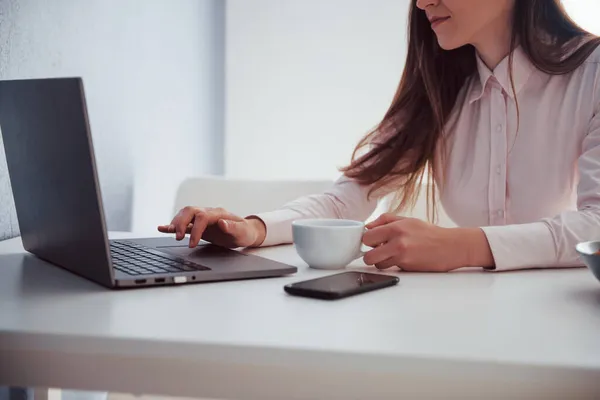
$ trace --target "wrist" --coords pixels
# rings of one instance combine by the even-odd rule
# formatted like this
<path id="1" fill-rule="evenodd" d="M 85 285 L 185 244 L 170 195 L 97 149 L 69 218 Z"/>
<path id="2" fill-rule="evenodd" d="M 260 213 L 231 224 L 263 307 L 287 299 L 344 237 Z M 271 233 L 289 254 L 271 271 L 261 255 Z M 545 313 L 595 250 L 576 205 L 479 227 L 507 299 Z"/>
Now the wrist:
<path id="1" fill-rule="evenodd" d="M 260 247 L 266 238 L 266 225 L 260 218 L 256 217 L 248 217 L 246 219 L 251 228 L 255 235 L 253 243 L 250 247 Z"/>
<path id="2" fill-rule="evenodd" d="M 459 251 L 457 255 L 457 260 L 460 261 L 460 267 L 475 267 L 490 268 L 495 266 L 494 258 L 485 233 L 480 228 L 452 228 L 455 248 Z"/>

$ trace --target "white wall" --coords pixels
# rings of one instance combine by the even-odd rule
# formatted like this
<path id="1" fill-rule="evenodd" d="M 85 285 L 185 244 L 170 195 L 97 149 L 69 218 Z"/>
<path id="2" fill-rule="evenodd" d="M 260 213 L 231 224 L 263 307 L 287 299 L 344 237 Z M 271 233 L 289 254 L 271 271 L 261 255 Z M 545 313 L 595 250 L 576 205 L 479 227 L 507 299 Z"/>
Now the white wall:
<path id="1" fill-rule="evenodd" d="M 337 167 L 346 164 L 358 139 L 381 119 L 390 102 L 402 71 L 406 48 L 407 13 L 411 0 L 227 0 L 226 173 L 231 176 L 249 178 L 331 178 L 337 176 Z M 562 0 L 575 20 L 588 30 L 600 35 L 600 2 L 596 0 Z"/>
<path id="2" fill-rule="evenodd" d="M 334 178 L 339 175 L 337 168 L 347 164 L 358 140 L 382 118 L 391 101 L 403 68 L 407 11 L 410 0 L 227 0 L 226 133 L 226 175 L 245 178 Z"/>
<path id="3" fill-rule="evenodd" d="M 381 120 L 391 102 L 402 73 L 406 49 L 406 24 L 410 0 L 227 0 L 226 105 L 226 175 L 239 178 L 282 179 L 334 179 L 340 175 L 338 168 L 347 164 L 358 141 Z M 426 198 L 423 194 L 414 212 L 414 216 L 426 219 Z M 442 213 L 439 224 L 451 226 L 452 222 Z M 385 204 L 381 204 L 375 215 L 386 211 Z"/>
<path id="4" fill-rule="evenodd" d="M 110 229 L 153 230 L 156 225 L 170 219 L 176 187 L 183 178 L 204 173 L 219 173 L 222 169 L 222 154 L 223 12 L 223 0 L 0 0 L 0 79 L 67 76 L 83 76 L 86 89 L 94 142 L 105 204 Z M 4 163 L 2 148 L 0 155 Z"/>
<path id="5" fill-rule="evenodd" d="M 600 35 L 600 21 L 598 17 L 600 16 L 600 2 L 597 0 L 563 0 L 563 3 L 567 11 L 576 22 L 583 28 L 596 35 Z"/>

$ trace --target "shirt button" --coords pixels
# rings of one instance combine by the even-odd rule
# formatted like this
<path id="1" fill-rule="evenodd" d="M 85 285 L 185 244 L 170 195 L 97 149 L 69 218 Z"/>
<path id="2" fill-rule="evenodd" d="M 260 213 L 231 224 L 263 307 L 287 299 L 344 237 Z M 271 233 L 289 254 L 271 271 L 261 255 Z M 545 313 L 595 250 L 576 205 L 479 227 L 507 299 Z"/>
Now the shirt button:
<path id="1" fill-rule="evenodd" d="M 504 211 L 502 210 L 498 210 L 497 212 L 497 216 L 500 218 L 504 217 Z"/>
<path id="2" fill-rule="evenodd" d="M 501 175 L 502 171 L 502 169 L 501 165 L 498 165 L 496 168 L 496 173 L 499 175 Z"/>
<path id="3" fill-rule="evenodd" d="M 498 124 L 496 128 L 497 132 L 501 132 L 503 127 L 502 128 L 502 124 Z"/>

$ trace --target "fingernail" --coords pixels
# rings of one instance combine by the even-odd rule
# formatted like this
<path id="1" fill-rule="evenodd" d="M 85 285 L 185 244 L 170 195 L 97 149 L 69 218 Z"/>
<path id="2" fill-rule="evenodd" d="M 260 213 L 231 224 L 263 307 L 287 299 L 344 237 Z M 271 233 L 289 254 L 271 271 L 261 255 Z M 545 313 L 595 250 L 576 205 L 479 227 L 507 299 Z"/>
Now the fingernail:
<path id="1" fill-rule="evenodd" d="M 223 220 L 223 223 L 226 230 L 230 230 L 229 229 L 230 226 L 228 221 L 227 220 Z"/>

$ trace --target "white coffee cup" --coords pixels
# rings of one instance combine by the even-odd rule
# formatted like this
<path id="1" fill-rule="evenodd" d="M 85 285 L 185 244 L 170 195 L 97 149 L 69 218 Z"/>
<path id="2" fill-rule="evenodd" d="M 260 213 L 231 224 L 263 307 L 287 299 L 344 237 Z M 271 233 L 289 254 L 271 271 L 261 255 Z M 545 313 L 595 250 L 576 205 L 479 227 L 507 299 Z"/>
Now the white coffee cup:
<path id="1" fill-rule="evenodd" d="M 342 269 L 355 260 L 364 256 L 365 252 L 362 251 L 362 239 L 365 229 L 365 224 L 359 221 L 330 219 L 307 219 L 293 222 L 292 226 L 293 238 L 296 250 L 300 257 L 312 268 L 329 270 Z"/>

